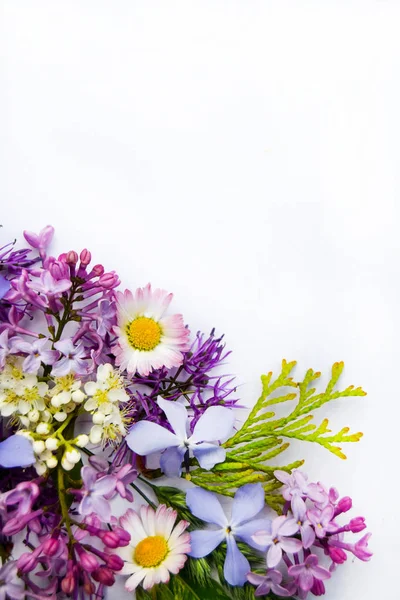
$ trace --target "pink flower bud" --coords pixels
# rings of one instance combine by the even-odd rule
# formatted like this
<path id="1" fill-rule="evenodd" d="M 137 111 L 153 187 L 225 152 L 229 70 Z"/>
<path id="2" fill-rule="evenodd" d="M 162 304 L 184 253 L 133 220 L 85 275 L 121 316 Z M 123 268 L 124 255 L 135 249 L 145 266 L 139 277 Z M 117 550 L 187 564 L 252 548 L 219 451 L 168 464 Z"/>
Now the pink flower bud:
<path id="1" fill-rule="evenodd" d="M 78 261 L 78 254 L 74 251 L 69 251 L 66 256 L 66 262 L 71 265 L 76 265 Z"/>
<path id="2" fill-rule="evenodd" d="M 84 583 L 83 588 L 86 593 L 90 596 L 95 593 L 96 587 L 94 583 L 92 582 L 90 578 L 86 572 L 83 572 L 83 577 Z"/>
<path id="3" fill-rule="evenodd" d="M 102 566 L 92 573 L 92 576 L 94 580 L 106 586 L 111 586 L 115 583 L 115 578 L 113 573 L 110 568 L 104 567 Z"/>
<path id="4" fill-rule="evenodd" d="M 94 276 L 100 277 L 104 272 L 104 268 L 102 265 L 98 264 L 94 266 L 92 272 Z"/>
<path id="5" fill-rule="evenodd" d="M 82 266 L 87 266 L 91 261 L 91 254 L 89 250 L 85 249 L 84 248 L 80 254 L 80 261 Z"/>
<path id="6" fill-rule="evenodd" d="M 114 549 L 119 547 L 120 545 L 120 539 L 118 534 L 113 531 L 105 530 L 103 530 L 98 533 L 98 536 L 103 542 L 107 547 L 112 548 Z"/>
<path id="7" fill-rule="evenodd" d="M 5 535 L 10 536 L 14 535 L 20 531 L 25 528 L 29 521 L 31 521 L 37 517 L 38 515 L 42 514 L 42 510 L 38 508 L 38 510 L 28 514 L 22 515 L 18 515 L 9 520 L 2 529 L 2 533 Z"/>
<path id="8" fill-rule="evenodd" d="M 351 520 L 349 524 L 349 530 L 353 532 L 353 533 L 357 533 L 360 532 L 366 528 L 365 519 L 364 517 L 358 517 L 351 519 Z"/>
<path id="9" fill-rule="evenodd" d="M 33 570 L 37 566 L 38 562 L 37 555 L 40 554 L 36 551 L 34 552 L 27 552 L 22 554 L 19 558 L 17 562 L 18 569 L 23 573 L 27 573 Z"/>
<path id="10" fill-rule="evenodd" d="M 329 555 L 333 562 L 337 564 L 343 564 L 347 559 L 347 555 L 343 549 L 335 547 L 329 547 L 328 549 Z"/>
<path id="11" fill-rule="evenodd" d="M 48 538 L 43 544 L 42 549 L 43 554 L 47 555 L 48 556 L 55 556 L 59 550 L 60 546 L 60 542 L 59 540 L 52 537 Z"/>
<path id="12" fill-rule="evenodd" d="M 76 547 L 79 555 L 81 567 L 86 571 L 90 573 L 95 570 L 99 567 L 99 563 L 97 559 L 94 555 L 87 552 L 81 548 Z"/>
<path id="13" fill-rule="evenodd" d="M 104 273 L 99 279 L 99 283 L 103 288 L 108 289 L 113 289 L 113 288 L 118 286 L 120 282 L 120 281 L 117 274 L 113 272 L 108 272 L 110 273 Z"/>
<path id="14" fill-rule="evenodd" d="M 335 509 L 335 516 L 349 511 L 352 507 L 352 499 L 349 497 L 344 497 L 339 500 L 339 501 Z"/>
<path id="15" fill-rule="evenodd" d="M 121 546 L 125 546 L 129 545 L 131 538 L 130 534 L 126 531 L 120 527 L 114 527 L 114 532 L 118 535 L 119 539 L 119 545 Z"/>
<path id="16" fill-rule="evenodd" d="M 62 591 L 66 594 L 72 594 L 74 591 L 76 586 L 76 582 L 74 574 L 70 572 L 62 579 L 61 583 L 61 587 Z"/>
<path id="17" fill-rule="evenodd" d="M 321 596 L 325 594 L 325 587 L 323 581 L 322 581 L 318 579 L 314 578 L 313 586 L 312 587 L 310 591 L 311 591 L 313 595 L 317 596 Z"/>
<path id="18" fill-rule="evenodd" d="M 122 569 L 124 562 L 119 556 L 112 554 L 107 557 L 106 562 L 107 562 L 107 566 L 114 571 L 118 571 Z"/>

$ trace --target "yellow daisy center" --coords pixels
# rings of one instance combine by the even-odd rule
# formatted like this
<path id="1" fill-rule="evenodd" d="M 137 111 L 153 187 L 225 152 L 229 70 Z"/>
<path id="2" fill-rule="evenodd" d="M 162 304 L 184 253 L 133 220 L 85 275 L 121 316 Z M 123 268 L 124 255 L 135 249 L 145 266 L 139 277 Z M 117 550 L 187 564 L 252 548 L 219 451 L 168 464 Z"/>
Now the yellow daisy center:
<path id="1" fill-rule="evenodd" d="M 127 334 L 129 342 L 133 348 L 143 351 L 151 351 L 159 344 L 162 334 L 162 330 L 159 324 L 151 318 L 141 316 L 128 324 L 127 329 Z"/>
<path id="2" fill-rule="evenodd" d="M 156 567 L 164 560 L 168 553 L 168 547 L 167 542 L 163 536 L 151 536 L 142 540 L 136 547 L 134 553 L 134 561 L 141 566 L 147 568 Z"/>

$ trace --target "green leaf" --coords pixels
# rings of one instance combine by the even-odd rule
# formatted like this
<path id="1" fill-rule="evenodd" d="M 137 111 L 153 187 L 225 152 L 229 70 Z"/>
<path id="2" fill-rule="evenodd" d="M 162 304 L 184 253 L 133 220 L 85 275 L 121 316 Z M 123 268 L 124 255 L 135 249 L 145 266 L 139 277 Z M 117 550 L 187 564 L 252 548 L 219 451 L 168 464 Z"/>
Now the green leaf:
<path id="1" fill-rule="evenodd" d="M 279 456 L 289 447 L 291 439 L 317 443 L 342 459 L 347 458 L 342 450 L 341 443 L 358 442 L 362 436 L 362 432 L 350 433 L 349 428 L 345 427 L 335 434 L 330 431 L 328 419 L 323 419 L 318 426 L 313 422 L 314 412 L 329 402 L 340 398 L 366 395 L 360 387 L 349 386 L 342 391 L 335 389 L 344 368 L 344 362 L 338 362 L 333 365 L 330 379 L 324 391 L 317 391 L 315 386 L 322 374 L 309 369 L 301 381 L 295 381 L 291 375 L 296 363 L 283 360 L 280 374 L 274 380 L 272 371 L 261 377 L 262 393 L 242 427 L 224 445 L 227 451 L 225 462 L 215 466 L 212 471 L 206 471 L 200 468 L 195 469 L 190 473 L 193 483 L 209 490 L 232 497 L 236 489 L 244 484 L 261 482 L 265 489 L 267 503 L 279 512 L 284 500 L 278 495 L 271 493 L 280 488 L 282 484 L 276 480 L 273 473 L 277 469 L 284 470 L 289 472 L 303 464 L 302 460 L 282 466 L 270 465 L 268 461 Z M 290 407 L 287 416 L 277 418 L 271 407 L 283 404 Z"/>

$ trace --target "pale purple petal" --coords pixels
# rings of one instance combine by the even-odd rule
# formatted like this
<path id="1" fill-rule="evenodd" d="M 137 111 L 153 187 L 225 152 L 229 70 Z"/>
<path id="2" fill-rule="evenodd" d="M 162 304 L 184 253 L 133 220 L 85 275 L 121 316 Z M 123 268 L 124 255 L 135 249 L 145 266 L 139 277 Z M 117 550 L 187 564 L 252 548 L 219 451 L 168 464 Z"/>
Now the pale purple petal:
<path id="1" fill-rule="evenodd" d="M 73 343 L 71 339 L 70 338 L 66 338 L 55 343 L 54 346 L 55 348 L 65 355 L 74 354 L 75 348 Z"/>
<path id="2" fill-rule="evenodd" d="M 272 544 L 269 548 L 268 550 L 266 559 L 268 568 L 273 568 L 277 566 L 281 560 L 282 558 L 282 550 L 279 544 Z"/>
<path id="3" fill-rule="evenodd" d="M 262 530 L 256 532 L 252 537 L 252 541 L 258 546 L 263 547 L 267 547 L 272 544 L 273 537 L 271 534 L 271 528 L 268 528 L 270 529 L 264 531 Z"/>
<path id="4" fill-rule="evenodd" d="M 84 488 L 86 488 L 86 490 L 91 490 L 93 487 L 96 481 L 97 477 L 97 473 L 95 469 L 87 465 L 81 469 L 81 476 L 83 483 Z"/>
<path id="5" fill-rule="evenodd" d="M 290 485 L 293 481 L 293 476 L 289 473 L 281 470 L 278 470 L 274 471 L 274 476 L 280 481 L 286 485 Z"/>
<path id="6" fill-rule="evenodd" d="M 9 290 L 11 286 L 10 282 L 1 275 L 0 276 L 0 299 L 2 299 Z"/>
<path id="7" fill-rule="evenodd" d="M 40 356 L 36 356 L 33 354 L 29 354 L 25 359 L 23 362 L 23 371 L 27 373 L 37 373 L 41 365 L 41 358 Z"/>
<path id="8" fill-rule="evenodd" d="M 39 237 L 36 233 L 25 230 L 23 233 L 25 239 L 31 247 L 35 248 L 39 248 L 40 241 Z"/>
<path id="9" fill-rule="evenodd" d="M 289 536 L 294 534 L 298 532 L 299 528 L 299 526 L 295 519 L 287 517 L 286 519 L 282 520 L 282 522 L 280 523 L 278 531 L 279 535 L 285 536 Z"/>
<path id="10" fill-rule="evenodd" d="M 256 574 L 256 573 L 251 572 L 247 574 L 247 579 L 253 586 L 258 586 L 264 583 L 266 579 L 267 579 L 265 575 Z"/>
<path id="11" fill-rule="evenodd" d="M 315 532 L 313 528 L 309 525 L 306 525 L 300 528 L 302 541 L 303 545 L 304 548 L 307 549 L 311 547 L 315 540 Z"/>
<path id="12" fill-rule="evenodd" d="M 74 362 L 66 357 L 62 358 L 62 359 L 55 363 L 52 369 L 51 374 L 56 377 L 62 377 L 68 374 L 71 370 L 71 365 Z"/>
<path id="13" fill-rule="evenodd" d="M 41 359 L 44 364 L 49 365 L 53 365 L 54 363 L 57 359 L 59 355 L 57 351 L 51 350 L 43 350 L 41 353 Z"/>
<path id="14" fill-rule="evenodd" d="M 318 565 L 316 566 L 315 566 L 310 569 L 316 579 L 322 580 L 326 580 L 330 578 L 331 574 L 328 569 L 325 568 L 319 565 Z"/>
<path id="15" fill-rule="evenodd" d="M 84 496 L 78 508 L 80 514 L 84 516 L 87 515 L 91 514 L 94 510 L 92 504 L 92 497 L 88 495 L 87 495 L 85 496 Z"/>
<path id="16" fill-rule="evenodd" d="M 91 499 L 91 503 L 93 511 L 103 522 L 109 522 L 111 517 L 111 508 L 110 504 L 106 499 L 101 496 L 95 496 L 93 495 Z"/>
<path id="17" fill-rule="evenodd" d="M 261 545 L 254 540 L 254 536 L 257 532 L 262 531 L 271 531 L 271 521 L 265 518 L 263 519 L 256 519 L 242 525 L 234 527 L 234 532 L 235 537 L 238 537 L 249 545 L 253 547 L 262 551 L 266 550 L 269 544 L 265 544 Z"/>
<path id="18" fill-rule="evenodd" d="M 13 435 L 0 443 L 0 464 L 3 468 L 24 467 L 32 465 L 36 460 L 34 455 L 31 441 L 20 435 Z"/>
<path id="19" fill-rule="evenodd" d="M 93 487 L 93 494 L 98 495 L 105 495 L 115 490 L 116 482 L 117 481 L 115 477 L 111 475 L 107 475 L 96 480 L 96 481 Z"/>
<path id="20" fill-rule="evenodd" d="M 296 538 L 285 537 L 280 539 L 280 545 L 283 550 L 288 553 L 294 554 L 299 552 L 302 548 L 303 546 L 301 540 L 296 539 Z"/>
<path id="21" fill-rule="evenodd" d="M 215 524 L 225 528 L 228 526 L 228 521 L 219 501 L 214 494 L 201 488 L 194 488 L 187 491 L 186 498 L 186 503 L 193 515 L 206 522 Z"/>
<path id="22" fill-rule="evenodd" d="M 155 423 L 148 421 L 142 421 L 135 423 L 126 437 L 126 441 L 131 450 L 140 455 L 146 455 L 163 450 L 169 447 L 178 446 L 181 442 L 177 436 L 163 427 Z"/>
<path id="23" fill-rule="evenodd" d="M 304 591 L 309 591 L 313 585 L 314 581 L 314 578 L 312 574 L 308 569 L 304 568 L 300 573 L 298 577 L 298 581 L 300 588 Z"/>
<path id="24" fill-rule="evenodd" d="M 185 440 L 187 436 L 187 428 L 188 416 L 186 408 L 181 404 L 175 401 L 168 400 L 164 400 L 162 397 L 158 397 L 157 403 L 164 412 L 176 435 L 176 436 L 182 440 Z"/>
<path id="25" fill-rule="evenodd" d="M 210 442 L 224 440 L 230 436 L 233 430 L 233 426 L 235 419 L 233 411 L 227 408 L 220 406 L 214 406 L 207 408 L 196 424 L 193 434 L 189 440 L 191 443 L 206 442 Z"/>
<path id="26" fill-rule="evenodd" d="M 181 468 L 182 462 L 185 452 L 185 448 L 170 447 L 164 451 L 160 459 L 160 464 L 162 472 L 168 477 L 173 477 L 181 475 Z"/>
<path id="27" fill-rule="evenodd" d="M 229 584 L 235 586 L 243 586 L 247 579 L 247 575 L 250 570 L 250 564 L 246 557 L 240 552 L 234 539 L 232 536 L 228 536 L 227 541 L 227 553 L 224 565 L 224 577 Z"/>
<path id="28" fill-rule="evenodd" d="M 257 483 L 258 484 L 247 484 L 238 489 L 235 495 L 232 506 L 232 526 L 238 525 L 247 521 L 254 517 L 264 508 L 265 502 L 265 495 L 264 490 L 261 484 Z M 261 526 L 259 529 L 263 529 Z"/>
<path id="29" fill-rule="evenodd" d="M 205 530 L 197 530 L 190 532 L 190 537 L 191 551 L 187 553 L 194 558 L 199 558 L 209 555 L 225 538 L 225 533 L 223 529 L 219 529 L 215 531 Z"/>
<path id="30" fill-rule="evenodd" d="M 192 448 L 193 454 L 200 464 L 201 468 L 208 470 L 212 469 L 216 464 L 224 462 L 226 455 L 226 450 L 223 448 L 214 444 L 208 443 L 201 443 Z"/>

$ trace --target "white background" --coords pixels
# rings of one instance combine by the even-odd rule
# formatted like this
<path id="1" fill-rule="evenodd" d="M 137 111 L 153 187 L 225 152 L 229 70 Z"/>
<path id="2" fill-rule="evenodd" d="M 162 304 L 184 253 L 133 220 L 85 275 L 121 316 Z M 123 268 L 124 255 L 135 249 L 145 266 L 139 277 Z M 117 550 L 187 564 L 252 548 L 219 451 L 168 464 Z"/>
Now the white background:
<path id="1" fill-rule="evenodd" d="M 343 462 L 319 448 L 297 445 L 288 456 L 306 457 L 310 475 L 354 497 L 354 514 L 365 514 L 373 535 L 371 545 L 376 557 L 368 564 L 347 562 L 328 584 L 328 600 L 371 600 L 398 597 L 398 524 L 399 318 L 399 237 L 400 42 L 398 37 L 400 5 L 397 1 L 307 1 L 200 0 L 0 1 L 1 11 L 1 235 L 5 242 L 25 228 L 36 230 L 51 222 L 57 229 L 55 252 L 90 247 L 97 261 L 118 270 L 127 288 L 152 283 L 175 292 L 174 308 L 182 312 L 193 330 L 218 328 L 233 351 L 229 368 L 243 384 L 240 393 L 249 404 L 257 397 L 259 374 L 279 367 L 281 358 L 297 359 L 299 375 L 311 366 L 326 373 L 333 361 L 343 359 L 347 365 L 343 383 L 363 384 L 369 396 L 339 401 L 324 411 L 336 428 L 345 425 L 366 432 L 362 442 L 347 449 L 349 459 Z"/>

